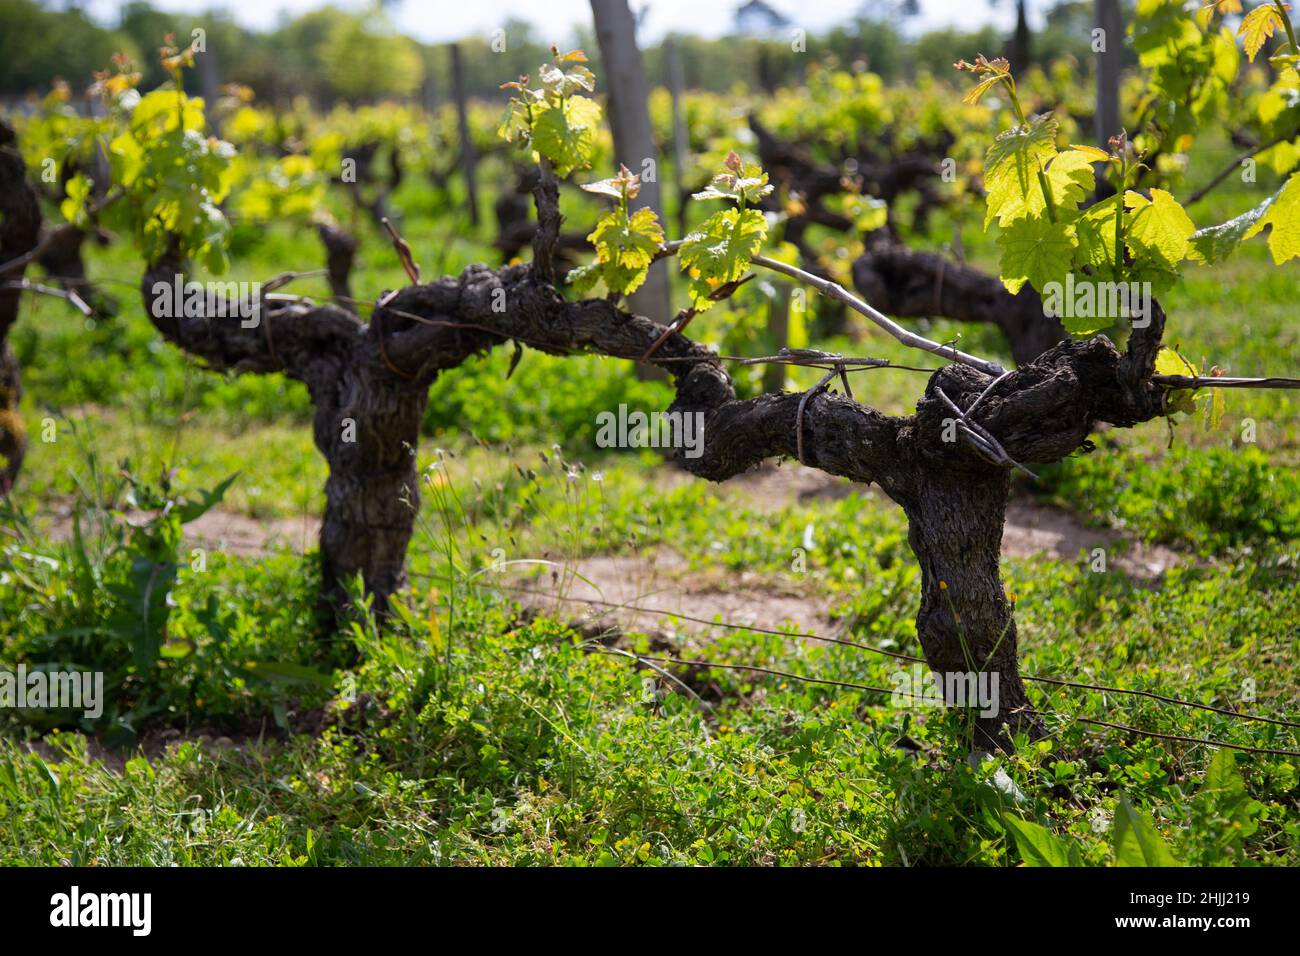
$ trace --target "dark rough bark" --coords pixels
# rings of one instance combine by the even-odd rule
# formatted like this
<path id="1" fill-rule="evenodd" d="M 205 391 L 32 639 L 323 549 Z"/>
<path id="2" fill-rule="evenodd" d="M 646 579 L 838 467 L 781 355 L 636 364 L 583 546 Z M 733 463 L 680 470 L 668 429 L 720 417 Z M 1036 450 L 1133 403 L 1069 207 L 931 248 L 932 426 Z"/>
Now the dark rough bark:
<path id="1" fill-rule="evenodd" d="M 878 485 L 905 509 L 912 523 L 911 542 L 923 569 L 923 602 L 916 626 L 928 660 L 937 671 L 986 671 L 999 673 L 1002 712 L 975 724 L 982 746 L 1008 743 L 999 726 L 1036 735 L 1043 728 L 1029 704 L 1016 668 L 1016 630 L 998 575 L 1008 481 L 1006 470 L 986 464 L 963 445 L 942 440 L 949 411 L 936 394 L 940 388 L 961 408 L 969 407 L 991 381 L 986 374 L 955 364 L 934 374 L 914 416 L 894 419 L 840 396 L 820 392 L 807 403 L 803 424 L 806 462 L 827 472 Z M 428 287 L 402 290 L 391 306 L 414 314 L 450 316 L 473 329 L 423 324 L 406 327 L 399 348 L 405 360 L 453 368 L 469 353 L 511 338 L 555 354 L 587 350 L 625 358 L 635 358 L 662 328 L 644 317 L 623 314 L 606 301 L 566 303 L 524 267 L 506 270 L 471 269 L 458 280 L 443 279 L 433 300 Z M 975 419 L 999 437 L 1010 455 L 1026 463 L 1056 461 L 1078 448 L 1098 421 L 1129 425 L 1161 414 L 1161 392 L 1148 383 L 1163 316 L 1158 310 L 1151 328 L 1131 336 L 1128 353 L 1121 353 L 1104 337 L 1064 342 L 1001 382 L 982 403 Z M 656 354 L 656 361 L 676 377 L 677 398 L 669 410 L 704 414 L 706 440 L 701 458 L 680 460 L 688 471 L 711 480 L 725 480 L 769 457 L 795 454 L 798 394 L 768 395 L 737 401 L 729 377 L 713 356 L 681 335 L 673 335 Z M 496 313 L 486 306 L 497 288 L 505 295 L 506 309 Z"/>
<path id="2" fill-rule="evenodd" d="M 316 376 L 308 384 L 316 410 L 313 422 L 314 442 L 329 464 L 325 510 L 319 539 L 325 602 L 335 606 L 343 599 L 342 582 L 360 573 L 368 592 L 376 596 L 379 613 L 384 613 L 383 602 L 406 585 L 404 562 L 419 505 L 416 453 L 420 424 L 427 402 L 427 387 L 414 387 L 367 364 L 345 362 L 338 365 L 338 374 L 324 383 Z"/>
<path id="3" fill-rule="evenodd" d="M 557 282 L 557 277 L 554 256 L 559 237 L 559 232 L 564 218 L 559 209 L 558 182 L 549 161 L 543 157 L 539 164 L 539 175 L 532 191 L 538 214 L 538 225 L 532 241 L 533 253 L 533 267 L 539 279 L 553 285 Z"/>
<path id="4" fill-rule="evenodd" d="M 350 282 L 350 276 L 358 244 L 357 239 L 337 225 L 326 221 L 317 222 L 317 231 L 326 250 L 328 279 L 332 294 L 342 306 L 354 312 Z"/>
<path id="5" fill-rule="evenodd" d="M 975 741 L 983 750 L 1002 745 L 1001 724 L 1036 736 L 1043 732 L 1018 673 L 1016 623 L 1001 583 L 999 562 L 1009 483 L 1006 471 L 989 474 L 933 473 L 901 498 L 909 523 L 909 542 L 922 571 L 922 600 L 915 625 L 927 661 L 935 674 L 998 674 L 996 697 L 997 713 L 974 718 Z"/>
<path id="6" fill-rule="evenodd" d="M 0 341 L 0 496 L 7 495 L 12 489 L 25 457 L 27 443 L 25 427 L 18 411 L 22 396 L 20 365 L 9 343 Z"/>
<path id="7" fill-rule="evenodd" d="M 264 300 L 257 326 L 246 328 L 239 318 L 217 318 L 215 300 L 196 316 L 178 315 L 162 295 L 155 296 L 155 282 L 169 288 L 185 266 L 174 254 L 155 263 L 146 273 L 141 287 L 146 310 L 165 337 L 219 369 L 267 373 L 281 371 L 307 384 L 315 409 L 313 429 L 315 443 L 330 466 L 320 544 L 324 601 L 336 607 L 342 602 L 344 579 L 360 573 L 382 616 L 388 597 L 405 585 L 404 562 L 419 500 L 414 450 L 432 376 L 412 377 L 385 355 L 380 319 L 365 327 L 352 314 L 336 306 L 270 308 Z"/>
<path id="8" fill-rule="evenodd" d="M 26 178 L 26 168 L 16 147 L 13 130 L 0 122 L 0 283 L 21 280 L 26 265 L 4 267 L 34 249 L 40 236 L 41 214 L 37 198 Z M 15 289 L 0 289 L 0 494 L 8 494 L 19 472 L 26 450 L 26 432 L 18 410 L 22 394 L 20 370 L 16 357 L 5 339 L 18 314 L 22 292 Z"/>
<path id="9" fill-rule="evenodd" d="M 962 321 L 994 324 L 1004 333 L 1017 364 L 1026 364 L 1069 336 L 1058 319 L 1046 314 L 1040 297 L 1028 284 L 1016 295 L 1009 293 L 999 278 L 950 260 L 940 254 L 914 250 L 893 241 L 875 241 L 852 266 L 854 284 L 865 300 L 880 310 L 895 317 L 942 317 Z"/>

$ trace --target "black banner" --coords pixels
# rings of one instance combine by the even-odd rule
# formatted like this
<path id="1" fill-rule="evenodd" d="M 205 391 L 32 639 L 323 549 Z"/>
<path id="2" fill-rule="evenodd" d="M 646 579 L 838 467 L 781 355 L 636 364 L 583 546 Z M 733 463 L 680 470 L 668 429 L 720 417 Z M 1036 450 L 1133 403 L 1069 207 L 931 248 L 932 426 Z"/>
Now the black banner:
<path id="1" fill-rule="evenodd" d="M 957 932 L 976 944 L 990 932 L 1042 934 L 1038 939 L 1087 939 L 1102 936 L 1199 934 L 1223 940 L 1259 929 L 1280 933 L 1294 924 L 1282 911 L 1295 896 L 1294 869 L 932 870 L 783 870 L 205 869 L 0 869 L 0 887 L 10 919 L 5 939 L 16 941 L 31 936 L 99 938 L 121 944 L 198 939 L 340 943 L 399 932 L 422 938 L 485 932 L 484 943 L 498 944 L 508 937 L 537 941 L 560 925 L 594 931 L 612 942 L 629 930 L 717 936 L 780 927 L 822 933 L 832 927 L 857 934 L 910 925 L 921 927 L 927 943 Z"/>

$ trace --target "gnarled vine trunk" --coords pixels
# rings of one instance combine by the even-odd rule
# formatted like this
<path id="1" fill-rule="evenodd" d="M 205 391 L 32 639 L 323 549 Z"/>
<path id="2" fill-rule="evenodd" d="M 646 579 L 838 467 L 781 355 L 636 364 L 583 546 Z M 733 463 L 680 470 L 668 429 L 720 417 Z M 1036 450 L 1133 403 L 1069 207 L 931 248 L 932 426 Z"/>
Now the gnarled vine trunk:
<path id="1" fill-rule="evenodd" d="M 313 424 L 314 442 L 329 464 L 325 508 L 320 534 L 320 555 L 327 602 L 337 604 L 343 599 L 342 582 L 360 574 L 382 615 L 387 599 L 406 585 L 405 558 L 419 504 L 418 476 L 416 458 L 420 424 L 427 402 L 428 387 L 412 387 L 407 381 L 376 375 L 364 365 L 346 364 L 331 381 L 312 380 L 309 386 L 316 409 Z"/>
<path id="2" fill-rule="evenodd" d="M 210 292 L 201 314 L 189 314 L 170 300 L 170 290 L 188 281 L 183 260 L 171 252 L 148 269 L 141 283 L 146 312 L 165 337 L 218 368 L 242 372 L 282 372 L 305 383 L 314 404 L 313 435 L 315 444 L 330 466 L 319 542 L 324 604 L 337 608 L 346 600 L 345 580 L 360 574 L 380 616 L 386 613 L 388 599 L 405 585 L 405 557 L 420 502 L 415 452 L 433 370 L 416 375 L 397 367 L 385 352 L 381 325 L 363 326 L 352 313 L 331 304 L 312 309 L 309 317 L 301 307 L 277 308 L 261 299 L 258 316 L 218 316 L 231 311 Z"/>
<path id="3" fill-rule="evenodd" d="M 997 675 L 991 698 L 966 702 L 978 713 L 973 722 L 980 745 L 986 748 L 1003 745 L 1002 724 L 1037 736 L 1043 729 L 1030 703 L 1017 669 L 1017 627 L 1000 579 L 1000 554 L 1009 483 L 1005 470 L 984 475 L 932 474 L 901 501 L 909 522 L 909 541 L 922 573 L 922 597 L 916 623 L 918 636 L 928 664 L 941 680 L 947 675 L 962 675 L 975 682 L 975 674 Z"/>
<path id="4" fill-rule="evenodd" d="M 340 305 L 350 311 L 354 311 L 350 278 L 358 243 L 355 237 L 333 222 L 322 220 L 316 223 L 317 232 L 326 250 L 327 277 L 332 294 Z"/>
<path id="5" fill-rule="evenodd" d="M 0 284 L 22 280 L 26 262 L 13 266 L 35 248 L 40 236 L 41 213 L 35 193 L 27 182 L 25 165 L 16 147 L 14 131 L 0 122 Z M 18 410 L 22 395 L 21 376 L 17 358 L 7 341 L 7 335 L 18 315 L 22 292 L 17 289 L 0 288 L 0 495 L 8 494 L 21 468 L 27 447 L 26 432 Z"/>

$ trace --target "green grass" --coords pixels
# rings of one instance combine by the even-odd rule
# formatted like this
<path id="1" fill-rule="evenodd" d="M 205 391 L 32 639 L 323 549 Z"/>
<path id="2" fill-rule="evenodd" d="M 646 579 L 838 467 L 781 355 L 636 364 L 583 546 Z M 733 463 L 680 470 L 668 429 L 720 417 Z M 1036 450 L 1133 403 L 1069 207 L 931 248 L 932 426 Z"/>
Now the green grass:
<path id="1" fill-rule="evenodd" d="M 1246 798 L 1227 813 L 1205 806 L 1231 794 L 1206 793 L 1207 748 L 1101 738 L 1067 716 L 1092 713 L 1173 732 L 1214 733 L 1228 740 L 1248 739 L 1238 722 L 1167 712 L 1146 703 L 1110 707 L 1096 698 L 1051 699 L 1058 731 L 1050 740 L 974 772 L 952 745 L 954 729 L 940 714 L 890 708 L 856 693 L 726 671 L 681 673 L 708 695 L 708 707 L 666 685 L 651 689 L 624 658 L 598 653 L 556 623 L 521 621 L 487 597 L 462 595 L 456 631 L 429 629 L 421 608 L 385 643 L 363 639 L 364 659 L 355 677 L 356 702 L 335 693 L 325 733 L 222 750 L 188 742 L 111 772 L 85 754 L 83 737 L 56 735 L 47 760 L 0 744 L 0 784 L 9 794 L 0 817 L 0 860 L 8 862 L 124 864 L 479 863 L 509 864 L 716 863 L 1008 864 L 1017 861 L 1003 815 L 1041 821 L 1079 844 L 1087 863 L 1113 860 L 1109 831 L 1121 794 L 1148 814 L 1176 857 L 1190 863 L 1296 863 L 1293 762 L 1255 758 L 1239 763 Z M 809 675 L 887 683 L 887 667 L 858 653 L 740 632 L 711 642 L 708 659 L 792 666 Z M 1190 693 L 1189 677 L 1206 693 L 1236 679 L 1219 649 L 1168 674 L 1150 641 L 1167 632 L 1139 630 L 1127 638 L 1128 654 L 1095 676 Z M 1139 621 L 1150 613 L 1195 614 L 1200 588 L 1193 584 L 1139 607 L 1125 594 L 1111 599 Z M 1051 648 L 1051 664 L 1065 672 L 1075 652 L 1091 659 L 1096 647 L 1067 643 Z M 1238 668 L 1253 669 L 1251 645 L 1233 649 Z M 992 779 L 1000 769 L 1024 795 L 1013 798 Z M 457 643 L 448 672 L 440 644 L 450 634 Z"/>
<path id="2" fill-rule="evenodd" d="M 436 466 L 411 561 L 415 586 L 392 632 L 380 639 L 363 614 L 345 633 L 362 651 L 356 664 L 339 664 L 336 643 L 313 644 L 311 559 L 214 557 L 205 572 L 180 574 L 166 653 L 152 672 L 122 683 L 100 735 L 165 724 L 239 738 L 236 750 L 190 742 L 132 759 L 122 772 L 103 768 L 76 735 L 53 736 L 47 759 L 23 752 L 17 741 L 47 728 L 11 722 L 0 760 L 0 862 L 192 863 L 908 863 L 1010 864 L 1020 860 L 1003 815 L 1041 822 L 1077 843 L 1086 863 L 1112 862 L 1110 823 L 1124 796 L 1148 816 L 1178 858 L 1191 863 L 1296 863 L 1295 760 L 1254 755 L 1238 759 L 1244 797 L 1203 790 L 1213 748 L 1098 731 L 1073 719 L 1093 717 L 1173 734 L 1296 749 L 1297 733 L 1136 698 L 1038 687 L 1053 737 L 976 771 L 966 763 L 954 721 L 937 711 L 892 707 L 884 696 L 729 670 L 673 669 L 703 700 L 651 675 L 554 621 L 528 619 L 482 584 L 491 546 L 503 542 L 511 555 L 619 550 L 671 541 L 700 573 L 746 569 L 766 581 L 820 596 L 858 640 L 915 655 L 916 573 L 898 511 L 875 497 L 818 500 L 763 515 L 736 504 L 722 510 L 698 484 L 669 488 L 651 518 L 644 508 L 656 476 L 638 460 L 605 462 L 599 483 L 588 468 L 573 482 L 555 453 L 531 453 L 522 477 L 498 451 L 468 444 Z M 1293 670 L 1300 590 L 1293 549 L 1272 558 L 1222 556 L 1169 573 L 1158 588 L 1051 559 L 1009 561 L 1026 671 L 1148 690 L 1220 706 L 1241 704 L 1249 680 L 1257 713 L 1294 713 Z M 620 643 L 627 650 L 753 665 L 888 688 L 896 668 L 888 658 L 803 638 L 721 630 L 708 640 L 680 636 L 668 647 L 633 633 Z M 78 583 L 51 573 L 37 592 L 6 575 L 0 605 L 15 612 L 9 655 L 129 670 L 130 647 L 77 641 L 74 625 L 113 616 L 98 604 L 82 622 Z M 807 576 L 791 572 L 788 554 L 810 522 L 816 529 Z M 456 586 L 446 584 L 443 519 L 452 522 Z M 327 729 L 274 740 L 277 725 L 304 731 L 304 722 Z M 462 503 L 441 508 L 436 490 L 451 487 Z M 1023 793 L 1016 800 L 992 778 L 999 770 Z M 72 555 L 47 543 L 39 550 L 64 563 Z"/>

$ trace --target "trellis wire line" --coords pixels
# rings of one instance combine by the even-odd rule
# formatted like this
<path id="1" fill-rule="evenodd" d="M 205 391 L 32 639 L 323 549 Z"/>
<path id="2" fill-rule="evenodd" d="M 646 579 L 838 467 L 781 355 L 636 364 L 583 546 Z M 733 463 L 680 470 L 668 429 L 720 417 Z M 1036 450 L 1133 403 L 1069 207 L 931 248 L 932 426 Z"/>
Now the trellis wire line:
<path id="1" fill-rule="evenodd" d="M 1213 746 L 1246 752 L 1279 756 L 1300 756 L 1300 751 L 1289 750 L 1277 748 L 1263 748 L 1208 739 L 1146 730 L 1089 717 L 1054 714 L 1052 715 L 1066 719 L 1096 725 L 1158 739 L 1178 741 L 1202 745 Z"/>
<path id="2" fill-rule="evenodd" d="M 780 677 L 801 682 L 886 694 L 896 693 L 891 689 L 828 678 L 820 678 L 748 664 L 705 661 L 694 661 L 677 658 L 642 654 L 624 651 L 621 656 L 627 656 L 639 661 L 663 663 L 727 670 L 751 672 Z M 613 649 L 594 647 L 593 652 L 607 654 L 612 653 Z M 922 698 L 913 694 L 903 694 L 907 696 Z"/>
<path id="3" fill-rule="evenodd" d="M 778 364 L 825 369 L 843 367 L 846 372 L 868 371 L 879 368 L 888 368 L 932 374 L 940 369 L 905 365 L 888 360 L 863 357 L 842 357 L 837 354 L 812 350 L 786 350 L 791 353 L 762 357 L 736 356 L 713 352 L 706 356 L 656 356 L 651 360 L 653 364 L 672 363 L 699 363 L 711 360 L 738 363 L 743 365 L 764 364 Z M 568 355 L 599 354 L 559 347 L 552 343 L 542 343 L 482 324 L 433 319 L 410 312 L 384 307 L 388 313 L 426 325 L 479 331 L 522 343 L 547 352 L 562 351 Z M 352 305 L 374 308 L 375 304 L 352 298 L 335 297 Z M 622 357 L 630 361 L 638 360 L 632 357 Z M 614 358 L 619 356 L 602 356 Z"/>
<path id="4" fill-rule="evenodd" d="M 1195 388 L 1206 387 L 1229 388 L 1263 388 L 1300 389 L 1300 379 L 1273 376 L 1269 377 L 1199 376 L 1166 375 L 1158 374 L 1151 377 L 1152 382 L 1177 388 Z"/>
<path id="5" fill-rule="evenodd" d="M 751 357 L 712 353 L 709 357 L 681 356 L 655 356 L 653 363 L 697 363 L 711 359 L 744 365 L 777 364 L 850 372 L 860 372 L 883 368 L 922 372 L 930 374 L 940 370 L 935 368 L 912 366 L 872 357 L 846 357 L 836 353 L 794 349 L 773 356 Z M 1155 383 L 1176 388 L 1220 387 L 1225 388 L 1269 388 L 1300 389 L 1300 380 L 1281 377 L 1255 377 L 1154 375 L 1151 380 Z M 480 331 L 547 351 L 557 351 L 555 344 L 537 342 L 485 325 L 434 319 L 401 310 L 387 309 L 392 314 L 427 325 Z M 992 388 L 1011 375 L 1014 370 L 1002 370 L 972 405 L 972 410 L 991 392 Z M 375 303 L 348 297 L 332 297 L 353 305 L 375 309 Z M 575 355 L 587 354 L 582 350 L 562 349 L 566 354 Z M 949 357 L 946 352 L 936 350 L 933 354 Z"/>
<path id="6" fill-rule="evenodd" d="M 1095 691 L 1143 697 L 1161 702 L 1202 710 L 1238 719 L 1272 724 L 1292 728 L 1300 728 L 1300 722 L 1234 711 L 1198 702 L 1184 700 L 1146 690 L 1118 688 L 1038 675 L 1022 675 L 1023 679 L 1035 682 Z"/>
<path id="7" fill-rule="evenodd" d="M 918 699 L 925 699 L 917 695 L 874 686 L 824 678 L 817 678 L 753 665 L 724 663 L 700 660 L 690 660 L 653 655 L 640 655 L 624 651 L 624 655 L 648 662 L 666 663 L 708 669 L 712 668 L 760 673 L 806 683 L 825 685 L 893 695 L 897 693 Z M 1061 714 L 1054 711 L 1043 711 L 1043 715 L 1065 720 L 1093 724 L 1152 738 L 1171 740 L 1261 754 L 1300 757 L 1300 751 L 1274 748 L 1264 748 L 1209 739 L 1146 730 L 1128 725 L 1114 723 L 1093 718 Z"/>
<path id="8" fill-rule="evenodd" d="M 905 328 L 838 284 L 818 277 L 797 268 L 764 256 L 755 256 L 750 260 L 755 264 L 783 274 L 811 286 L 824 295 L 842 302 L 866 317 L 901 343 L 975 368 L 993 377 L 1001 376 L 1007 370 L 998 364 L 966 353 L 952 347 L 931 341 Z"/>
<path id="9" fill-rule="evenodd" d="M 796 633 L 768 628 L 711 620 L 669 610 L 594 599 L 549 595 L 531 588 L 492 583 L 491 588 L 529 594 L 561 602 L 594 605 L 654 615 L 677 618 L 705 625 L 788 638 L 795 637 L 855 648 L 911 663 L 927 664 L 924 658 L 847 639 L 809 633 Z M 1267 723 L 1290 728 L 1300 728 L 1300 722 L 1234 711 L 1194 701 L 1190 701 L 1144 690 L 1114 687 L 1026 673 L 1021 675 L 1023 680 L 1098 692 L 1141 697 L 1168 704 L 1206 711 L 1235 719 Z M 422 576 L 445 581 L 445 577 L 431 574 Z"/>
<path id="10" fill-rule="evenodd" d="M 535 589 L 498 583 L 493 583 L 485 587 L 526 594 L 567 603 L 588 604 L 661 616 L 672 617 L 708 626 L 717 626 L 733 630 L 743 630 L 779 637 L 805 637 L 823 642 L 853 647 L 913 663 L 926 663 L 922 658 L 846 639 L 814 634 L 796 634 L 781 630 L 716 621 L 664 609 L 649 608 L 631 604 L 546 594 Z M 434 574 L 423 574 L 418 576 L 444 581 L 448 580 L 445 576 Z"/>
<path id="11" fill-rule="evenodd" d="M 781 364 L 823 369 L 842 367 L 845 372 L 859 372 L 882 368 L 921 372 L 932 374 L 940 369 L 905 365 L 888 360 L 862 357 L 836 357 L 835 353 L 821 353 L 822 358 L 798 360 L 783 356 L 749 357 L 714 353 L 711 357 L 719 361 L 739 363 L 743 365 L 764 364 Z M 1261 377 L 1157 375 L 1151 377 L 1151 382 L 1176 388 L 1261 388 L 1300 389 L 1300 379 L 1275 376 Z M 535 342 L 483 325 L 431 319 L 404 311 L 389 309 L 391 313 L 423 324 L 475 330 L 520 342 L 538 349 L 556 350 L 553 344 Z M 373 309 L 376 304 L 368 300 L 339 296 L 326 296 L 327 299 Z M 691 356 L 680 357 L 655 357 L 654 363 L 697 363 L 707 359 Z M 97 284 L 107 282 L 134 289 L 137 283 L 103 275 L 91 281 Z M 274 296 L 271 301 L 309 303 L 313 301 L 310 296 Z M 283 274 L 273 278 L 271 283 L 287 275 L 294 279 L 315 276 L 326 270 L 315 270 L 308 272 Z M 1008 376 L 1013 370 L 1008 370 L 997 376 L 986 391 Z M 566 350 L 566 354 L 588 354 L 578 350 Z M 67 277 L 45 276 L 60 281 Z"/>
<path id="12" fill-rule="evenodd" d="M 835 283 L 818 280 L 809 283 L 823 293 L 844 302 L 868 317 L 902 343 L 984 371 L 994 379 L 972 406 L 972 411 L 994 387 L 1013 372 L 994 363 L 966 354 L 946 344 L 933 343 L 908 331 Z M 764 357 L 731 356 L 715 353 L 712 358 L 748 365 L 765 363 L 794 365 L 827 369 L 837 367 L 844 371 L 866 371 L 876 368 L 891 368 L 932 373 L 939 369 L 910 366 L 874 358 L 849 358 L 830 353 L 820 353 L 817 357 L 783 355 Z M 1173 387 L 1272 388 L 1300 389 L 1300 380 L 1280 377 L 1217 377 L 1153 375 L 1152 382 Z M 487 326 L 433 319 L 398 310 L 389 310 L 394 314 L 426 324 L 477 330 L 553 351 L 554 345 L 533 342 Z M 793 267 L 759 256 L 754 258 L 755 263 L 802 281 L 817 279 Z M 705 361 L 701 358 L 688 357 L 655 357 L 654 363 Z M 348 297 L 333 297 L 353 305 L 375 309 L 375 303 Z M 568 354 L 582 354 L 574 350 L 567 350 Z"/>

